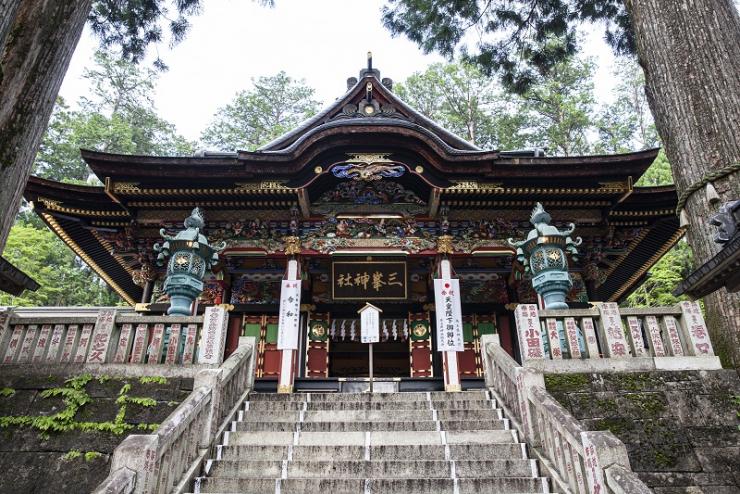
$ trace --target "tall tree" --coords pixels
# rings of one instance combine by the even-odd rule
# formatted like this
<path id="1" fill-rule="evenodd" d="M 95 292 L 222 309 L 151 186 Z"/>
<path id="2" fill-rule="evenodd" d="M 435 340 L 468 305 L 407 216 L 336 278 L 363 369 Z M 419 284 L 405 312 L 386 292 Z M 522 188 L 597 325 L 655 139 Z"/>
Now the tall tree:
<path id="1" fill-rule="evenodd" d="M 645 90 L 645 80 L 643 70 L 631 59 L 622 57 L 617 61 L 613 76 L 618 82 L 614 89 L 615 101 L 603 108 L 597 124 L 600 136 L 598 151 L 609 153 L 618 153 L 651 148 L 660 146 L 660 140 L 649 107 Z"/>
<path id="2" fill-rule="evenodd" d="M 394 34 L 404 34 L 426 50 L 452 55 L 463 41 L 468 30 L 478 30 L 476 46 L 468 47 L 469 56 L 487 70 L 500 72 L 505 83 L 522 91 L 535 80 L 538 74 L 547 74 L 558 63 L 578 50 L 577 30 L 586 23 L 597 22 L 606 25 L 605 38 L 618 54 L 636 54 L 645 74 L 647 98 L 673 172 L 682 207 L 688 220 L 687 237 L 698 265 L 706 261 L 720 249 L 713 241 L 713 228 L 707 218 L 718 208 L 701 189 L 711 180 L 722 201 L 736 198 L 740 184 L 740 15 L 732 0 L 530 0 L 463 0 L 452 2 L 438 2 L 430 0 L 389 0 L 384 12 L 384 23 Z M 725 362 L 740 366 L 740 295 L 722 289 L 705 298 L 708 324 L 717 350 Z M 547 42 L 554 38 L 562 41 L 556 45 Z"/>
<path id="3" fill-rule="evenodd" d="M 21 199 L 23 190 L 65 73 L 91 6 L 92 0 L 5 0 L 0 3 L 0 96 L 0 192 L 0 253 L 4 247 L 7 237 Z"/>
<path id="4" fill-rule="evenodd" d="M 455 62 L 450 64 L 437 63 L 430 66 L 424 71 L 413 74 L 404 81 L 394 85 L 394 92 L 402 99 L 429 118 L 439 123 L 452 132 L 483 148 L 514 149 L 526 145 L 526 138 L 520 134 L 525 119 L 518 111 L 518 100 L 508 97 L 495 80 L 484 74 L 474 65 L 463 62 Z"/>
<path id="5" fill-rule="evenodd" d="M 143 58 L 149 45 L 163 40 L 167 31 L 173 44 L 183 39 L 189 27 L 188 18 L 197 13 L 201 0 L 5 0 L 0 0 L 0 112 L 0 210 L 0 254 L 3 249 L 29 174 L 44 131 L 48 123 L 59 89 L 87 19 L 103 45 L 120 47 L 123 58 L 136 62 Z M 256 0 L 263 5 L 272 5 L 272 0 Z M 157 58 L 155 65 L 164 69 L 164 63 Z"/>
<path id="6" fill-rule="evenodd" d="M 79 149 L 84 148 L 119 153 L 147 155 L 147 154 L 164 155 L 191 154 L 195 146 L 177 133 L 173 125 L 158 116 L 154 110 L 154 104 L 151 96 L 158 74 L 154 71 L 115 57 L 109 53 L 101 51 L 95 54 L 95 66 L 85 71 L 83 77 L 88 81 L 89 91 L 80 100 L 78 110 L 72 110 L 61 97 L 57 102 L 36 158 L 34 173 L 38 175 L 56 180 L 77 182 L 86 181 L 91 173 L 80 156 Z"/>
<path id="7" fill-rule="evenodd" d="M 711 181 L 722 200 L 737 199 L 740 188 L 740 14 L 730 0 L 685 0 L 681 2 L 667 2 L 656 0 L 625 0 L 632 19 L 639 59 L 645 73 L 647 97 L 669 160 L 679 195 L 679 207 L 683 206 L 688 220 L 687 237 L 698 266 L 717 253 L 719 247 L 713 240 L 715 229 L 708 220 L 718 206 L 709 202 L 709 195 L 704 192 L 704 184 Z M 740 368 L 740 293 L 729 294 L 724 288 L 705 297 L 708 324 L 716 347 L 726 362 L 730 356 Z"/>
<path id="8" fill-rule="evenodd" d="M 593 123 L 596 118 L 595 103 L 593 91 L 593 76 L 594 66 L 593 61 L 570 57 L 554 65 L 548 77 L 538 76 L 521 96 L 522 103 L 520 111 L 527 125 L 528 141 L 531 146 L 548 148 L 549 153 L 563 156 L 589 154 L 592 150 L 592 143 L 589 134 L 593 129 Z"/>
<path id="9" fill-rule="evenodd" d="M 297 126 L 302 121 L 315 114 L 320 109 L 320 103 L 314 99 L 315 90 L 306 85 L 304 80 L 295 80 L 282 71 L 273 76 L 264 76 L 252 80 L 253 88 L 239 92 L 231 102 L 218 110 L 213 120 L 201 135 L 202 141 L 223 151 L 232 151 L 238 149 L 253 150 Z"/>
<path id="10" fill-rule="evenodd" d="M 593 90 L 593 65 L 591 61 L 572 57 L 556 65 L 550 78 L 540 77 L 521 95 L 501 87 L 497 80 L 484 74 L 475 66 L 464 61 L 447 64 L 433 64 L 426 71 L 414 74 L 393 88 L 400 97 L 429 117 L 453 132 L 484 148 L 515 149 L 524 147 L 547 148 L 550 153 L 561 155 L 586 154 L 593 148 L 592 136 L 597 132 L 593 124 L 596 118 Z"/>

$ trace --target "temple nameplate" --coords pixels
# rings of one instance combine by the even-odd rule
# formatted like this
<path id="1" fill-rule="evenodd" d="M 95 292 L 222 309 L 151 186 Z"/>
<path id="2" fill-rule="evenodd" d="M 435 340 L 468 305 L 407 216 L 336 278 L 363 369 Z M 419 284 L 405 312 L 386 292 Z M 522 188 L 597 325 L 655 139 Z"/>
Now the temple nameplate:
<path id="1" fill-rule="evenodd" d="M 372 300 L 405 300 L 407 296 L 407 266 L 405 261 L 392 262 L 380 261 L 338 261 L 332 263 L 332 296 L 334 300 L 357 300 L 361 301 Z"/>

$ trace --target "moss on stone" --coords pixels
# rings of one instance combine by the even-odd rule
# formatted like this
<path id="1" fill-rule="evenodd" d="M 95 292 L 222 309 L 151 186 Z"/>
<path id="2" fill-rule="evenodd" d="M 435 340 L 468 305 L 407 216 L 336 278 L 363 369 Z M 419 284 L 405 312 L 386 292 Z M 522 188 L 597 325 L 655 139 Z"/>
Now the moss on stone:
<path id="1" fill-rule="evenodd" d="M 654 393 L 629 393 L 624 395 L 625 399 L 633 406 L 646 414 L 648 418 L 655 418 L 660 416 L 665 410 L 665 403 L 658 397 L 662 397 L 662 395 Z"/>
<path id="2" fill-rule="evenodd" d="M 631 421 L 626 419 L 620 418 L 607 418 L 603 419 L 600 419 L 594 422 L 594 427 L 598 430 L 607 430 L 618 436 L 623 435 L 631 429 Z"/>
<path id="3" fill-rule="evenodd" d="M 611 375 L 607 378 L 612 382 L 614 390 L 625 391 L 644 391 L 661 384 L 660 379 L 657 379 L 649 373 L 644 373 L 623 373 Z"/>
<path id="4" fill-rule="evenodd" d="M 591 380 L 588 374 L 552 374 L 550 375 L 545 375 L 545 382 L 547 390 L 553 393 L 563 393 L 583 391 L 587 390 L 590 386 Z"/>
<path id="5" fill-rule="evenodd" d="M 595 400 L 596 405 L 603 411 L 608 414 L 615 414 L 619 410 L 619 406 L 617 401 L 612 398 L 601 398 Z"/>
<path id="6" fill-rule="evenodd" d="M 673 455 L 666 452 L 662 450 L 655 450 L 654 459 L 657 466 L 668 469 L 675 466 L 677 462 L 677 458 Z"/>
<path id="7" fill-rule="evenodd" d="M 722 367 L 726 369 L 730 369 L 740 367 L 740 362 L 733 362 L 733 357 L 737 355 L 733 347 L 732 343 L 725 330 L 725 321 L 712 311 L 705 314 L 705 319 L 715 355 L 719 357 Z"/>

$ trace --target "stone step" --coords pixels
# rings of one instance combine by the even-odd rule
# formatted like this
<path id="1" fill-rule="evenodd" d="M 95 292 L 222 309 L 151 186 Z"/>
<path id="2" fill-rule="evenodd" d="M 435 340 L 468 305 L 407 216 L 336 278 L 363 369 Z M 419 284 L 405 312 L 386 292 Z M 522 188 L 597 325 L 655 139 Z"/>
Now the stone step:
<path id="1" fill-rule="evenodd" d="M 245 410 L 250 411 L 298 411 L 303 410 L 312 411 L 333 410 L 337 411 L 342 410 L 429 410 L 433 408 L 437 410 L 458 409 L 491 409 L 497 407 L 494 400 L 476 399 L 468 399 L 458 400 L 454 399 L 444 400 L 433 399 L 430 403 L 427 399 L 419 401 L 349 401 L 345 402 L 325 401 L 285 401 L 251 400 L 245 403 Z"/>
<path id="2" fill-rule="evenodd" d="M 268 431 L 291 432 L 297 431 L 314 432 L 343 432 L 366 431 L 436 431 L 443 430 L 447 431 L 486 430 L 502 430 L 507 429 L 507 420 L 442 420 L 438 421 L 428 420 L 406 421 L 351 421 L 307 422 L 238 422 L 234 423 L 236 431 Z"/>
<path id="3" fill-rule="evenodd" d="M 224 460 L 211 462 L 208 475 L 213 478 L 221 477 L 236 478 L 352 478 L 380 478 L 384 479 L 407 478 L 449 478 L 453 476 L 461 478 L 493 478 L 537 476 L 536 461 L 522 459 L 500 460 L 447 461 L 441 460 L 407 460 L 304 461 Z"/>
<path id="4" fill-rule="evenodd" d="M 484 390 L 473 390 L 457 393 L 435 392 L 381 393 L 295 393 L 288 394 L 258 393 L 250 394 L 249 401 L 255 401 L 320 402 L 350 402 L 354 401 L 365 402 L 386 402 L 407 401 L 452 400 L 456 401 L 477 400 L 484 400 L 488 398 L 488 393 Z"/>
<path id="5" fill-rule="evenodd" d="M 273 494 L 277 492 L 284 494 L 424 494 L 432 493 L 439 494 L 469 494 L 492 493 L 506 494 L 545 493 L 550 492 L 547 478 L 518 477 L 479 479 L 432 479 L 428 478 L 398 479 L 288 479 L 278 480 L 217 477 L 199 479 L 199 493 L 210 493 Z"/>
<path id="6" fill-rule="evenodd" d="M 337 410 L 301 411 L 261 411 L 249 410 L 244 412 L 242 422 L 296 422 L 300 421 L 307 422 L 378 421 L 397 421 L 402 422 L 406 421 L 429 420 L 439 419 L 444 420 L 498 420 L 502 417 L 501 410 L 485 409 L 463 410 L 459 409 L 438 411 L 428 410 Z"/>
<path id="7" fill-rule="evenodd" d="M 389 445 L 385 446 L 371 446 L 367 449 L 363 446 L 285 446 L 225 446 L 221 448 L 221 458 L 235 460 L 287 460 L 291 456 L 293 460 L 314 460 L 318 461 L 337 460 L 364 460 L 368 452 L 371 460 L 401 460 L 405 459 L 424 460 L 444 460 L 446 456 L 445 446 L 440 445 Z M 475 460 L 520 459 L 526 458 L 524 445 L 520 443 L 499 443 L 482 445 L 449 445 L 447 448 L 450 460 Z"/>
<path id="8" fill-rule="evenodd" d="M 443 445 L 443 436 L 447 444 L 481 444 L 504 443 L 518 443 L 517 432 L 512 430 L 468 430 L 447 432 L 425 431 L 321 432 L 242 431 L 225 433 L 224 445 L 231 446 L 249 445 L 256 446 L 285 446 L 289 445 L 342 446 L 356 446 L 413 445 Z"/>

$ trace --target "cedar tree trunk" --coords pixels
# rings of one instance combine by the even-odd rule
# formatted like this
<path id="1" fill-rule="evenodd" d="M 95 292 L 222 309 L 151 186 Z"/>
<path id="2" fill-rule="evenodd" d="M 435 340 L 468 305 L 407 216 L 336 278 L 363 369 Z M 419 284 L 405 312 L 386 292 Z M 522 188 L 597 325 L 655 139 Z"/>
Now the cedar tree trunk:
<path id="1" fill-rule="evenodd" d="M 7 237 L 16 215 L 25 185 L 69 63 L 78 42 L 93 0 L 0 0 L 0 254 L 4 248 Z"/>
<path id="2" fill-rule="evenodd" d="M 647 97 L 672 170 L 679 194 L 702 179 L 706 173 L 740 161 L 740 18 L 732 0 L 626 0 L 636 37 L 639 60 L 645 73 Z M 740 293 L 730 294 L 724 288 L 705 298 L 707 320 L 716 352 L 721 356 L 725 365 L 732 363 L 740 367 Z M 716 229 L 709 224 L 709 217 L 717 211 L 719 203 L 709 204 L 704 189 L 700 189 L 689 198 L 685 207 L 690 223 L 687 232 L 688 241 L 694 253 L 696 268 L 711 258 L 721 247 L 712 240 Z M 740 173 L 736 172 L 712 182 L 723 202 L 740 198 Z"/>

